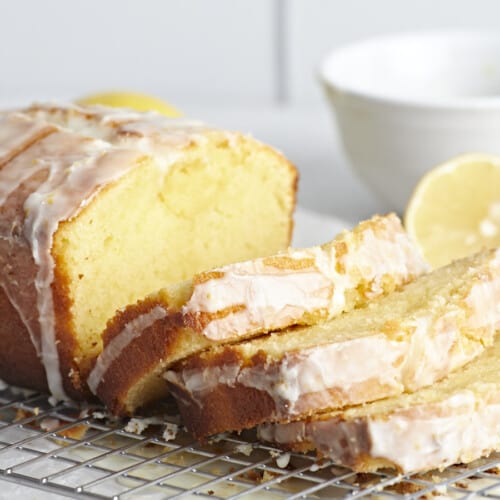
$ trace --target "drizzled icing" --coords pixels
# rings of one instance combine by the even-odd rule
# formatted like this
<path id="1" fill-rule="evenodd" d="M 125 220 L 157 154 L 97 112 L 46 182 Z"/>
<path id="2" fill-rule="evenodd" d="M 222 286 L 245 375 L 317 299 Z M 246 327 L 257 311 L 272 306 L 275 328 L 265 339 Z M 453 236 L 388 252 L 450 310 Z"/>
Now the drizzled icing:
<path id="1" fill-rule="evenodd" d="M 200 122 L 192 120 L 168 118 L 156 112 L 138 113 L 125 109 L 96 106 L 82 108 L 71 104 L 59 105 L 44 104 L 33 106 L 24 112 L 30 116 L 61 127 L 67 128 L 75 133 L 103 140 L 112 144 L 127 147 L 132 147 L 149 154 L 153 153 L 158 154 L 157 161 L 162 168 L 166 168 L 179 157 L 176 150 L 194 142 L 204 141 L 203 133 L 207 131 L 207 127 Z M 228 138 L 233 134 L 225 132 Z"/>
<path id="2" fill-rule="evenodd" d="M 474 361 L 431 387 L 416 392 L 369 404 L 289 423 L 263 424 L 258 427 L 258 434 L 261 439 L 293 447 L 299 445 L 317 449 L 322 455 L 351 466 L 367 463 L 367 458 L 388 460 L 405 473 L 444 467 L 456 462 L 468 462 L 500 448 L 500 381 L 498 374 L 500 342 L 497 342 Z"/>
<path id="3" fill-rule="evenodd" d="M 309 408 L 312 402 L 319 407 L 338 406 L 339 400 L 344 404 L 354 404 L 365 401 L 368 393 L 370 397 L 375 398 L 400 393 L 403 389 L 400 360 L 405 354 L 408 346 L 406 342 L 391 341 L 381 334 L 310 348 L 302 351 L 285 353 L 284 357 L 278 362 L 268 361 L 264 366 L 244 367 L 236 364 L 216 365 L 200 370 L 185 370 L 181 372 L 167 371 L 165 377 L 170 382 L 183 387 L 202 408 L 204 397 L 220 384 L 232 387 L 238 384 L 265 392 L 271 396 L 275 402 L 275 408 L 272 419 L 286 418 L 301 414 Z M 335 388 L 333 398 L 328 392 Z"/>
<path id="4" fill-rule="evenodd" d="M 0 167 L 14 156 L 21 151 L 31 143 L 46 134 L 53 128 L 46 123 L 31 120 L 24 116 L 18 113 L 11 113 L 13 114 L 0 115 Z"/>
<path id="5" fill-rule="evenodd" d="M 302 250 L 292 250 L 274 259 L 278 261 L 285 259 L 285 265 L 277 266 L 265 258 L 214 269 L 215 278 L 195 284 L 191 297 L 183 308 L 183 314 L 216 313 L 237 306 L 238 311 L 219 318 L 217 314 L 204 325 L 201 333 L 211 340 L 220 340 L 264 329 L 274 329 L 297 323 L 306 313 L 321 314 L 324 319 L 332 318 L 346 310 L 346 295 L 350 290 L 354 290 L 362 283 L 370 283 L 371 287 L 366 294 L 371 298 L 383 293 L 382 282 L 388 275 L 399 285 L 429 270 L 427 265 L 404 231 L 397 217 L 391 215 L 377 218 L 378 231 L 369 226 L 360 231 L 359 241 L 351 241 L 352 237 L 348 232 L 338 241 L 347 245 L 347 252 L 338 256 L 335 245 L 329 244 Z"/>
<path id="6" fill-rule="evenodd" d="M 212 364 L 198 368 L 187 368 L 167 372 L 165 376 L 169 382 L 182 388 L 190 395 L 191 400 L 203 410 L 205 398 L 219 385 L 233 386 L 240 385 L 265 392 L 274 400 L 275 408 L 269 419 L 287 418 L 303 414 L 313 408 L 317 410 L 338 407 L 349 404 L 357 404 L 383 397 L 393 396 L 407 390 L 412 391 L 433 383 L 481 354 L 485 345 L 492 344 L 500 316 L 500 308 L 496 306 L 500 301 L 500 251 L 485 254 L 475 268 L 471 266 L 468 272 L 469 289 L 460 294 L 448 296 L 442 295 L 443 305 L 439 312 L 430 307 L 423 294 L 421 306 L 409 317 L 388 317 L 394 330 L 389 337 L 375 327 L 365 332 L 366 325 L 354 324 L 352 331 L 330 335 L 330 341 L 322 344 L 283 352 L 275 357 L 269 356 L 265 362 L 247 366 L 246 361 L 254 351 L 245 351 L 245 345 L 232 347 L 239 362 Z M 301 330 L 294 330 L 290 335 L 301 335 Z M 328 334 L 328 322 L 321 327 Z M 265 351 L 265 346 L 259 343 L 259 348 Z M 375 317 L 379 311 L 372 309 Z M 335 321 L 331 325 L 335 333 Z"/>
<path id="7" fill-rule="evenodd" d="M 143 330 L 149 327 L 158 320 L 164 318 L 167 314 L 166 310 L 160 306 L 155 306 L 152 310 L 135 318 L 127 324 L 122 331 L 107 344 L 106 348 L 98 358 L 94 367 L 88 378 L 87 383 L 91 391 L 95 394 L 99 385 L 106 373 L 111 363 L 117 359 L 126 346 L 142 333 Z"/>
<path id="8" fill-rule="evenodd" d="M 467 389 L 459 390 L 441 401 L 424 403 L 406 408 L 402 405 L 397 410 L 387 414 L 363 415 L 357 418 L 337 417 L 280 424 L 262 424 L 258 429 L 259 439 L 289 446 L 304 443 L 319 450 L 323 456 L 351 466 L 370 457 L 376 460 L 384 459 L 394 464 L 404 473 L 411 473 L 449 466 L 454 463 L 469 462 L 498 449 L 500 445 L 500 387 L 491 384 L 481 392 L 475 393 Z"/>
<path id="9" fill-rule="evenodd" d="M 0 221 L 0 241 L 4 246 L 7 260 L 4 264 L 5 272 L 0 279 L 0 285 L 26 326 L 34 346 L 44 365 L 50 390 L 55 399 L 66 399 L 60 371 L 55 325 L 54 307 L 51 287 L 54 277 L 54 263 L 51 252 L 53 237 L 60 221 L 72 218 L 106 185 L 116 180 L 138 165 L 146 153 L 155 154 L 156 165 L 165 173 L 178 156 L 178 150 L 191 142 L 201 140 L 203 127 L 196 123 L 168 119 L 155 113 L 142 114 L 99 107 L 89 107 L 41 105 L 19 112 L 0 115 L 0 208 L 5 205 L 24 183 L 36 184 L 24 203 L 25 218 L 10 225 L 8 220 Z M 34 282 L 38 315 L 27 309 L 25 288 L 11 271 L 13 266 L 10 261 L 18 246 L 24 247 L 28 244 L 36 267 Z M 17 233 L 17 225 L 22 226 L 22 235 Z M 30 179 L 41 177 L 39 183 Z"/>
<path id="10" fill-rule="evenodd" d="M 75 215 L 98 192 L 99 187 L 116 179 L 124 173 L 124 165 L 131 167 L 137 163 L 142 154 L 125 150 L 112 150 L 108 143 L 85 138 L 61 131 L 53 133 L 39 142 L 33 149 L 21 154 L 5 166 L 5 182 L 3 186 L 4 197 L 16 190 L 22 181 L 39 172 L 46 172 L 46 179 L 25 200 L 24 207 L 26 215 L 23 226 L 23 234 L 30 246 L 37 269 L 35 283 L 38 314 L 39 335 L 34 334 L 36 328 L 31 321 L 26 322 L 34 345 L 45 367 L 49 388 L 54 397 L 58 399 L 65 398 L 59 366 L 55 334 L 55 322 L 53 304 L 53 298 L 50 287 L 54 277 L 54 264 L 51 252 L 53 236 L 60 221 Z M 21 163 L 27 167 L 16 180 L 14 174 Z M 7 294 L 12 299 L 15 294 L 11 293 Z M 13 288 L 7 283 L 4 288 Z M 26 310 L 22 316 L 26 319 Z"/>

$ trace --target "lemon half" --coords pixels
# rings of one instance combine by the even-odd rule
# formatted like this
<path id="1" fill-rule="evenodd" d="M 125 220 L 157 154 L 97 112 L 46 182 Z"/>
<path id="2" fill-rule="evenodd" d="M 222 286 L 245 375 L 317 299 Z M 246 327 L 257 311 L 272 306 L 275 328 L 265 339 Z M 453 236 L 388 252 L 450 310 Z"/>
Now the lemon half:
<path id="1" fill-rule="evenodd" d="M 405 227 L 420 247 L 425 257 L 434 268 L 445 265 L 455 259 L 467 256 L 482 249 L 500 246 L 500 158 L 491 155 L 471 154 L 457 157 L 435 168 L 425 175 L 418 184 L 409 202 L 405 216 Z"/>
<path id="2" fill-rule="evenodd" d="M 171 105 L 156 97 L 140 93 L 120 91 L 114 91 L 110 92 L 106 92 L 90 95 L 77 100 L 77 104 L 86 105 L 102 105 L 106 106 L 127 108 L 138 111 L 156 111 L 164 115 L 171 117 L 176 117 L 181 116 L 181 113 Z"/>

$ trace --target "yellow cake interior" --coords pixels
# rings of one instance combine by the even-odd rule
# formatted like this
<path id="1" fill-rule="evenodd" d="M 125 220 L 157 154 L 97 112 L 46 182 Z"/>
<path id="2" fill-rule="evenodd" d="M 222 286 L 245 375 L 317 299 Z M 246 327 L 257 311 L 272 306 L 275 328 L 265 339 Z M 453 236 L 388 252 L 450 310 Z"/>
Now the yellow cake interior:
<path id="1" fill-rule="evenodd" d="M 189 145 L 165 173 L 154 158 L 145 157 L 138 168 L 134 169 L 119 181 L 107 186 L 72 220 L 61 223 L 55 235 L 52 250 L 60 272 L 67 278 L 73 328 L 76 333 L 83 365 L 102 350 L 100 335 L 108 320 L 117 310 L 170 283 L 185 279 L 195 273 L 223 264 L 275 253 L 288 245 L 291 231 L 291 214 L 294 203 L 294 175 L 289 164 L 271 149 L 242 136 L 231 136 L 231 143 L 222 132 L 207 132 L 204 141 Z"/>

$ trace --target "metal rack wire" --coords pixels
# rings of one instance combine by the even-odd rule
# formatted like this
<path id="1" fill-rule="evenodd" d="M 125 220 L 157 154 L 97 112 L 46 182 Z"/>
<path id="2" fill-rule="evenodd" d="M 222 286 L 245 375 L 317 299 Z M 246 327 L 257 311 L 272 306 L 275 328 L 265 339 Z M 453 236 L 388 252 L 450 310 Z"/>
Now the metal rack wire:
<path id="1" fill-rule="evenodd" d="M 443 471 L 408 477 L 385 472 L 373 474 L 358 474 L 327 461 L 317 461 L 313 456 L 285 453 L 257 441 L 252 433 L 239 435 L 223 434 L 205 444 L 196 443 L 181 428 L 173 439 L 163 435 L 162 425 L 152 425 L 138 435 L 122 421 L 106 418 L 101 408 L 89 407 L 84 409 L 65 404 L 52 407 L 45 396 L 5 387 L 0 392 L 0 479 L 16 482 L 46 491 L 81 499 L 182 498 L 239 499 L 327 499 L 343 497 L 355 498 L 364 497 L 421 499 L 442 496 L 449 498 L 500 498 L 500 453 L 467 466 L 456 465 Z M 178 417 L 172 414 L 166 421 L 175 426 Z M 142 426 L 151 420 L 137 421 Z"/>

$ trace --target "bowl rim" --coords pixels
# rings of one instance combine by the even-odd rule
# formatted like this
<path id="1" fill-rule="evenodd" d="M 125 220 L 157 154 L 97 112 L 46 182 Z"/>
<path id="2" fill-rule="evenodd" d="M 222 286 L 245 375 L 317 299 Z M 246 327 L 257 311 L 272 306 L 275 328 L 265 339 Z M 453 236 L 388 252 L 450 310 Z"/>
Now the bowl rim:
<path id="1" fill-rule="evenodd" d="M 472 38 L 485 40 L 490 39 L 496 41 L 500 48 L 500 33 L 492 30 L 481 30 L 448 29 L 444 30 L 427 30 L 389 33 L 363 38 L 353 42 L 334 47 L 328 51 L 321 61 L 317 69 L 317 77 L 325 87 L 342 95 L 349 96 L 361 101 L 384 105 L 431 110 L 448 110 L 452 111 L 473 110 L 485 110 L 500 109 L 500 96 L 455 97 L 445 98 L 437 98 L 417 96 L 403 96 L 399 95 L 391 96 L 367 89 L 354 89 L 337 81 L 328 71 L 334 59 L 347 52 L 377 43 L 386 42 L 394 42 L 411 39 L 418 39 L 427 40 L 432 38 L 453 39 L 459 39 Z"/>

